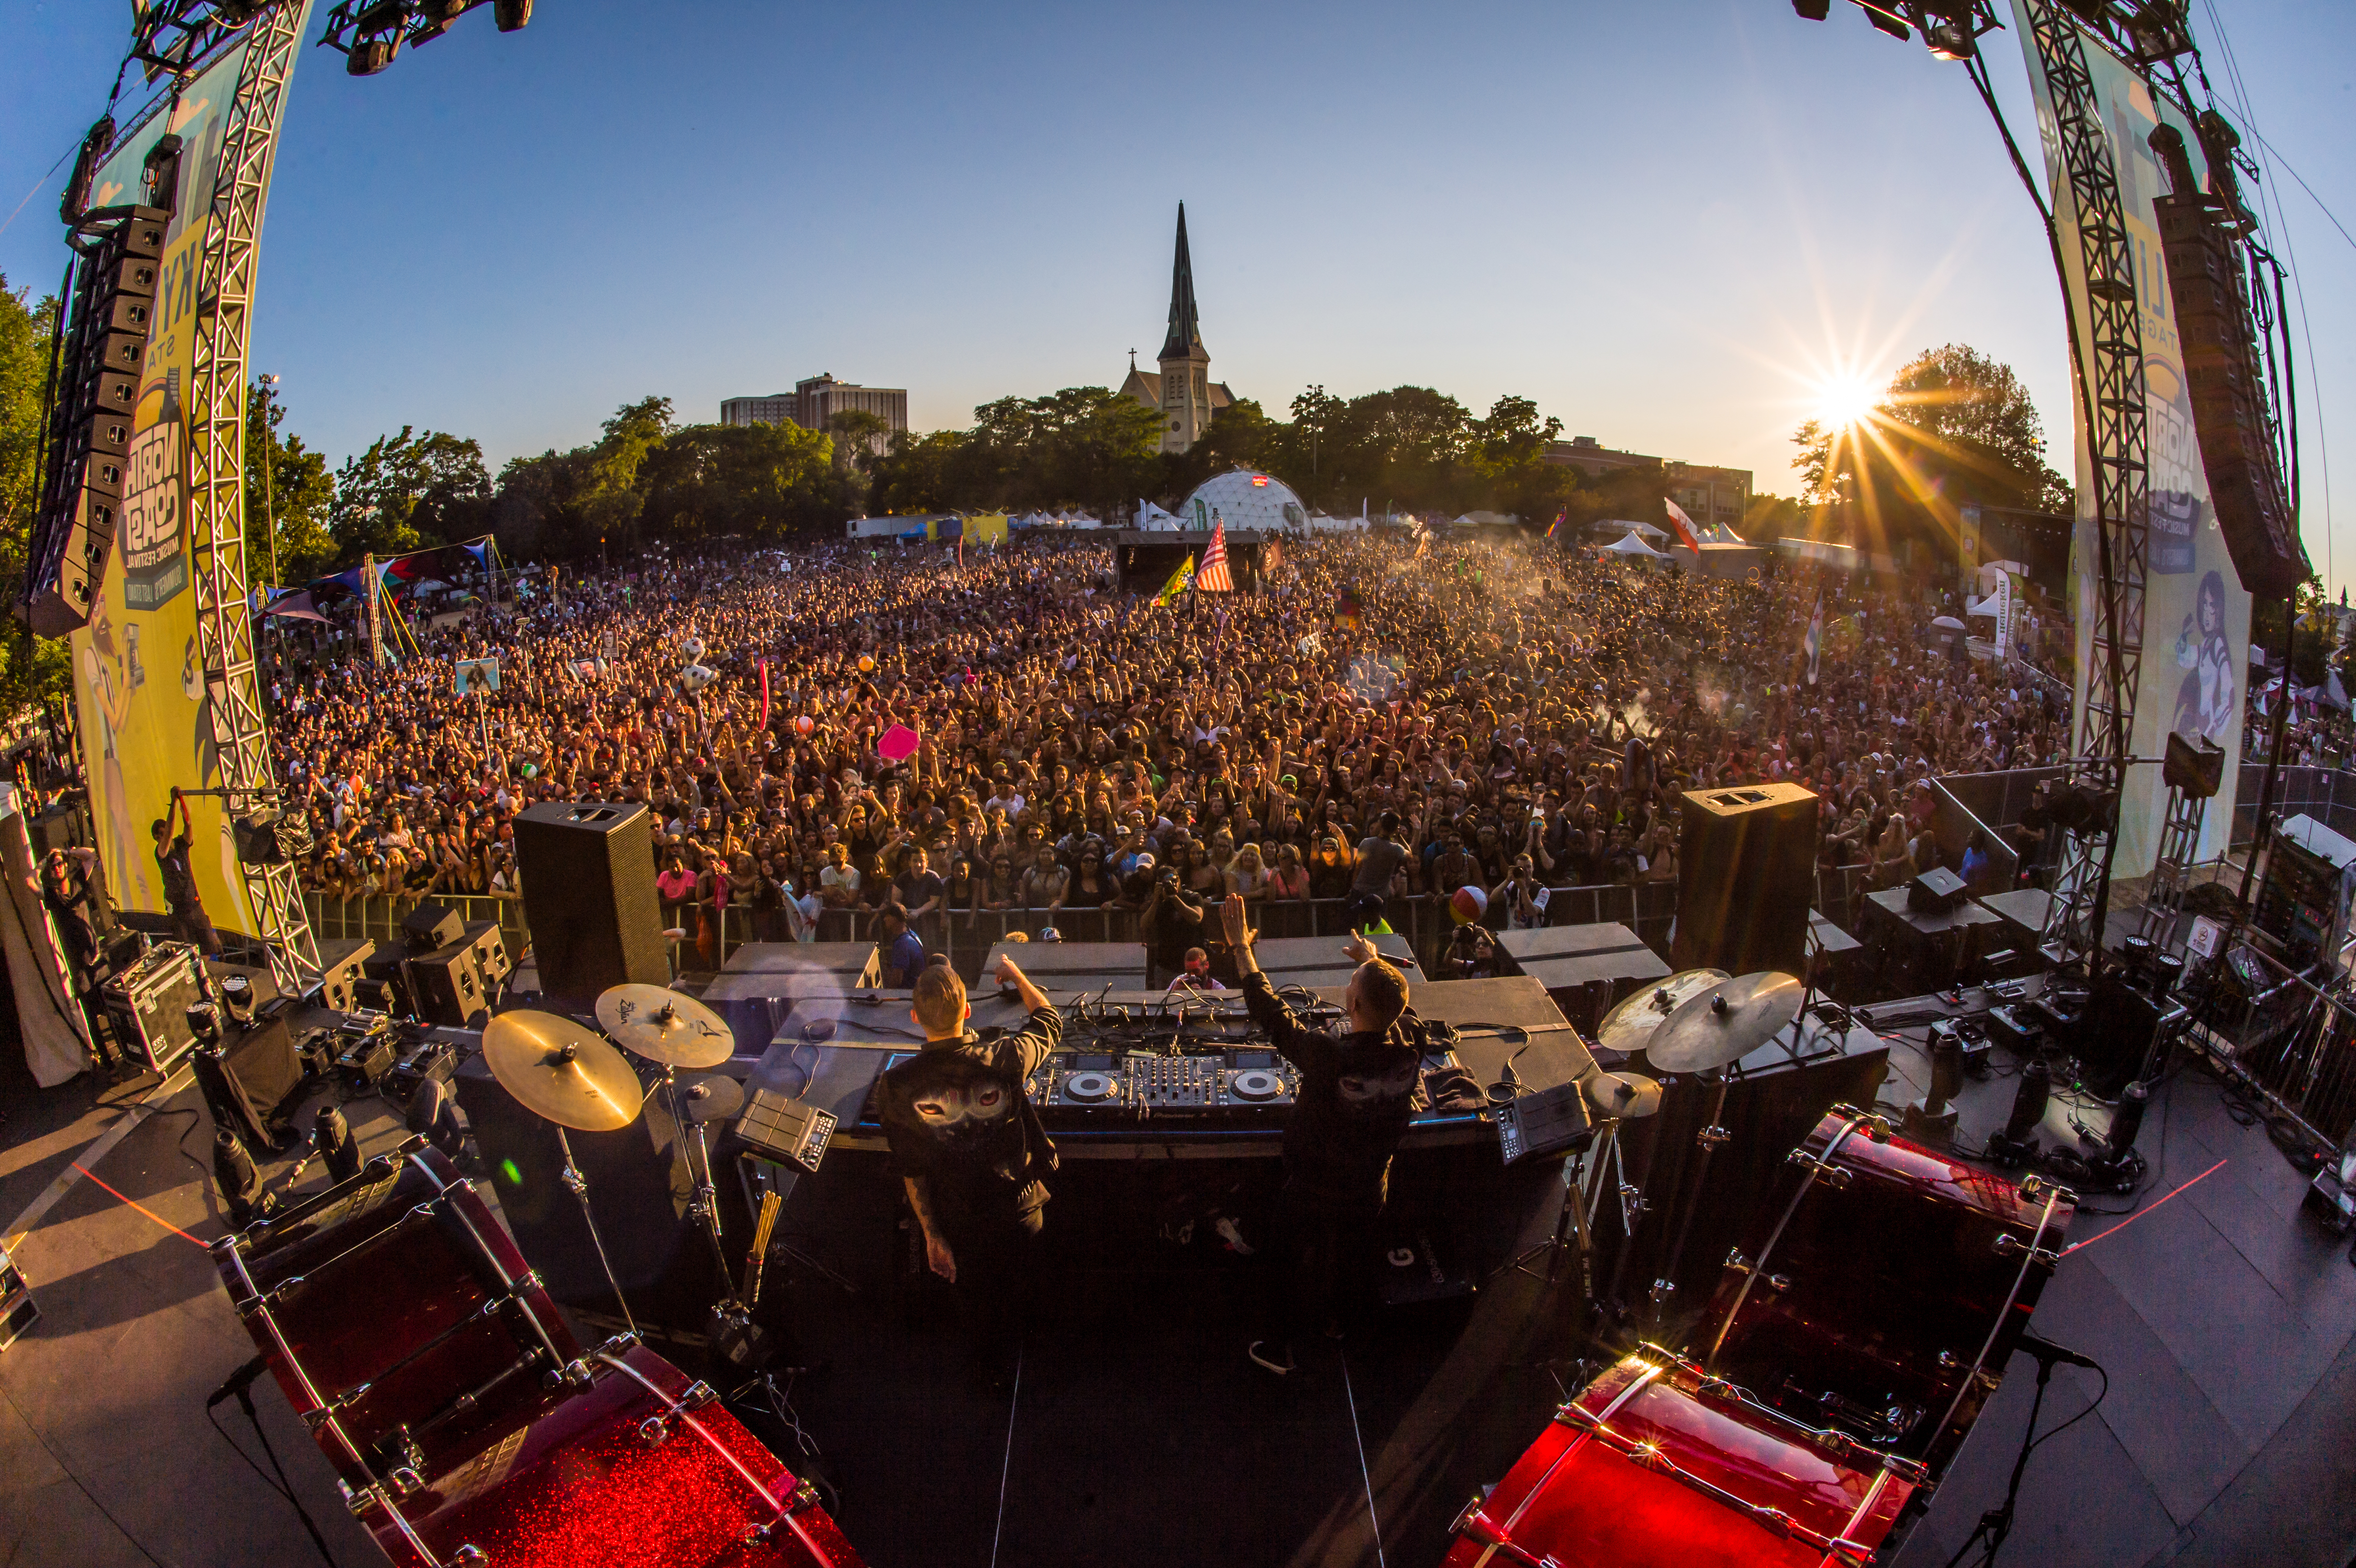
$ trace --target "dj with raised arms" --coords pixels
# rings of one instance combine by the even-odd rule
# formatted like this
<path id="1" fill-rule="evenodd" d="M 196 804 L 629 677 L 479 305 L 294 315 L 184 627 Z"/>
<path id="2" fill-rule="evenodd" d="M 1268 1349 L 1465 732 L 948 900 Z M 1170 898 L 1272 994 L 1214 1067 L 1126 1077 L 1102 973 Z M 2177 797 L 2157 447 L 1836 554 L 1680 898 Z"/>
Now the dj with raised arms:
<path id="1" fill-rule="evenodd" d="M 985 1043 L 967 1029 L 970 1010 L 963 981 L 947 965 L 927 966 L 916 976 L 911 1017 L 926 1036 L 922 1051 L 883 1075 L 878 1093 L 879 1116 L 922 1233 L 929 1269 L 957 1287 L 977 1352 L 1002 1351 L 1010 1340 L 1033 1243 L 1042 1229 L 1055 1152 L 1024 1092 L 1024 1082 L 1059 1044 L 1063 1020 L 1047 997 L 1008 955 L 1000 959 L 994 976 L 1001 987 L 1012 986 L 1030 1016 L 1021 1030 Z"/>
<path id="2" fill-rule="evenodd" d="M 1283 1145 L 1283 1187 L 1277 1211 L 1265 1336 L 1249 1346 L 1251 1360 L 1280 1376 L 1294 1369 L 1290 1342 L 1297 1326 L 1312 1316 L 1330 1333 L 1370 1295 L 1376 1227 L 1387 1200 L 1389 1163 L 1408 1126 L 1427 1035 L 1422 1022 L 1410 1008 L 1408 981 L 1362 934 L 1350 937 L 1344 953 L 1356 965 L 1343 998 L 1346 1028 L 1339 1033 L 1306 1026 L 1283 1004 L 1257 962 L 1244 900 L 1231 895 L 1221 908 L 1224 932 L 1240 970 L 1248 1013 L 1301 1076 Z"/>

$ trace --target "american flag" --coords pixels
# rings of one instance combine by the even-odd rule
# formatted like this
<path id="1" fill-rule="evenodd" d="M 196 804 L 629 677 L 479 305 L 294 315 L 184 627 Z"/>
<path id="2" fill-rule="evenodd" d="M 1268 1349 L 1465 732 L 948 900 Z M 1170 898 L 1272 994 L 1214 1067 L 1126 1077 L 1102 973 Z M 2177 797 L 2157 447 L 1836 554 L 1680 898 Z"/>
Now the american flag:
<path id="1" fill-rule="evenodd" d="M 1235 585 L 1228 564 L 1223 522 L 1215 522 L 1213 538 L 1195 573 L 1194 585 L 1198 591 L 1235 592 Z"/>

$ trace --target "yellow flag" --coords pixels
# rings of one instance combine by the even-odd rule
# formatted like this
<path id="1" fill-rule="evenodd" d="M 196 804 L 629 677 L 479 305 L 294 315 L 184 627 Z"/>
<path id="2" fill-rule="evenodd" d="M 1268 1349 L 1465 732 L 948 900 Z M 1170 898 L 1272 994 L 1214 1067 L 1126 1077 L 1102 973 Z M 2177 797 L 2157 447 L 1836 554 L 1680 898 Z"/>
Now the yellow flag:
<path id="1" fill-rule="evenodd" d="M 1194 572 L 1194 560 L 1190 554 L 1181 563 L 1154 600 L 1156 607 L 1165 607 L 1173 603 L 1193 582 Z"/>

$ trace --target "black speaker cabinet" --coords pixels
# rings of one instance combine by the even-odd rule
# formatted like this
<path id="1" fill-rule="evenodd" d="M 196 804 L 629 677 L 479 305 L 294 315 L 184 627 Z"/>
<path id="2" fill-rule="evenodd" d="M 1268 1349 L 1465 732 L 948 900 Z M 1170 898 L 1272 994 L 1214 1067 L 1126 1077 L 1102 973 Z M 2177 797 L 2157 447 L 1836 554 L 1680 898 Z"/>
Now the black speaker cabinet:
<path id="1" fill-rule="evenodd" d="M 322 939 L 319 944 L 323 978 L 311 998 L 320 1006 L 337 1011 L 349 1011 L 359 999 L 356 991 L 375 955 L 375 943 L 369 938 Z"/>
<path id="2" fill-rule="evenodd" d="M 476 945 L 463 939 L 406 961 L 405 966 L 407 982 L 419 1022 L 456 1028 L 467 1026 L 477 1016 L 490 1010 Z"/>
<path id="3" fill-rule="evenodd" d="M 296 1135 L 292 1122 L 305 1088 L 304 1067 L 288 1026 L 287 1009 L 278 1008 L 249 1029 L 226 1027 L 219 1051 L 200 1048 L 195 1054 L 196 1075 L 216 1125 L 229 1127 L 254 1152 L 289 1148 Z"/>
<path id="4" fill-rule="evenodd" d="M 428 901 L 420 902 L 402 921 L 404 940 L 414 952 L 430 952 L 443 948 L 461 939 L 465 923 L 457 912 L 438 902 Z"/>
<path id="5" fill-rule="evenodd" d="M 1958 874 L 1943 867 L 1933 867 L 1912 879 L 1908 887 L 1908 908 L 1917 912 L 1945 913 L 1964 902 L 1968 886 Z"/>
<path id="6" fill-rule="evenodd" d="M 525 810 L 514 822 L 526 916 L 542 993 L 549 997 L 586 1000 L 620 983 L 668 984 L 671 978 L 655 879 L 648 813 L 638 804 L 547 803 Z"/>
<path id="7" fill-rule="evenodd" d="M 468 922 L 464 928 L 463 941 L 474 955 L 486 996 L 496 998 L 503 983 L 514 972 L 514 964 L 508 951 L 504 933 L 497 921 Z"/>
<path id="8" fill-rule="evenodd" d="M 1761 784 L 1687 793 L 1683 795 L 1676 921 L 1670 960 L 1677 970 L 1713 966 L 1737 976 L 1765 970 L 1804 975 L 1817 840 L 1817 796 L 1795 784 Z"/>

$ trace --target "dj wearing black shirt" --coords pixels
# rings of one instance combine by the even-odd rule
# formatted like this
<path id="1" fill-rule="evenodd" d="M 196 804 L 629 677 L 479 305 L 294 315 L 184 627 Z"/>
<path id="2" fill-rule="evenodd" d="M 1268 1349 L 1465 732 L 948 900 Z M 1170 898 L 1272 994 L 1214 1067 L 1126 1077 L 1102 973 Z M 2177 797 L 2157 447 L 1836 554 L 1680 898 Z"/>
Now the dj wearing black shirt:
<path id="1" fill-rule="evenodd" d="M 1303 1025 L 1280 1000 L 1256 961 L 1244 901 L 1231 895 L 1222 907 L 1222 924 L 1241 972 L 1248 1011 L 1301 1077 L 1283 1146 L 1284 1183 L 1272 1247 L 1268 1333 L 1248 1348 L 1253 1361 L 1280 1375 L 1293 1370 L 1290 1339 L 1300 1320 L 1321 1308 L 1330 1329 L 1339 1312 L 1362 1298 L 1378 1221 L 1387 1200 L 1388 1164 L 1408 1124 L 1426 1038 L 1423 1023 L 1408 1006 L 1408 983 L 1363 936 L 1352 935 L 1344 952 L 1357 965 L 1344 997 L 1346 1030 L 1338 1034 Z"/>
<path id="2" fill-rule="evenodd" d="M 877 1111 L 925 1241 L 928 1268 L 958 1288 L 974 1349 L 982 1355 L 1003 1350 L 1020 1325 L 1019 1298 L 1027 1281 L 1032 1244 L 1040 1232 L 1056 1155 L 1024 1091 L 1024 1082 L 1062 1040 L 1061 1015 L 1010 957 L 1001 957 L 994 976 L 1001 986 L 1014 986 L 1030 1016 L 1023 1030 L 986 1043 L 965 1030 L 970 1011 L 962 980 L 946 965 L 926 967 L 916 979 L 911 1016 L 926 1038 L 920 1053 L 883 1074 Z"/>

